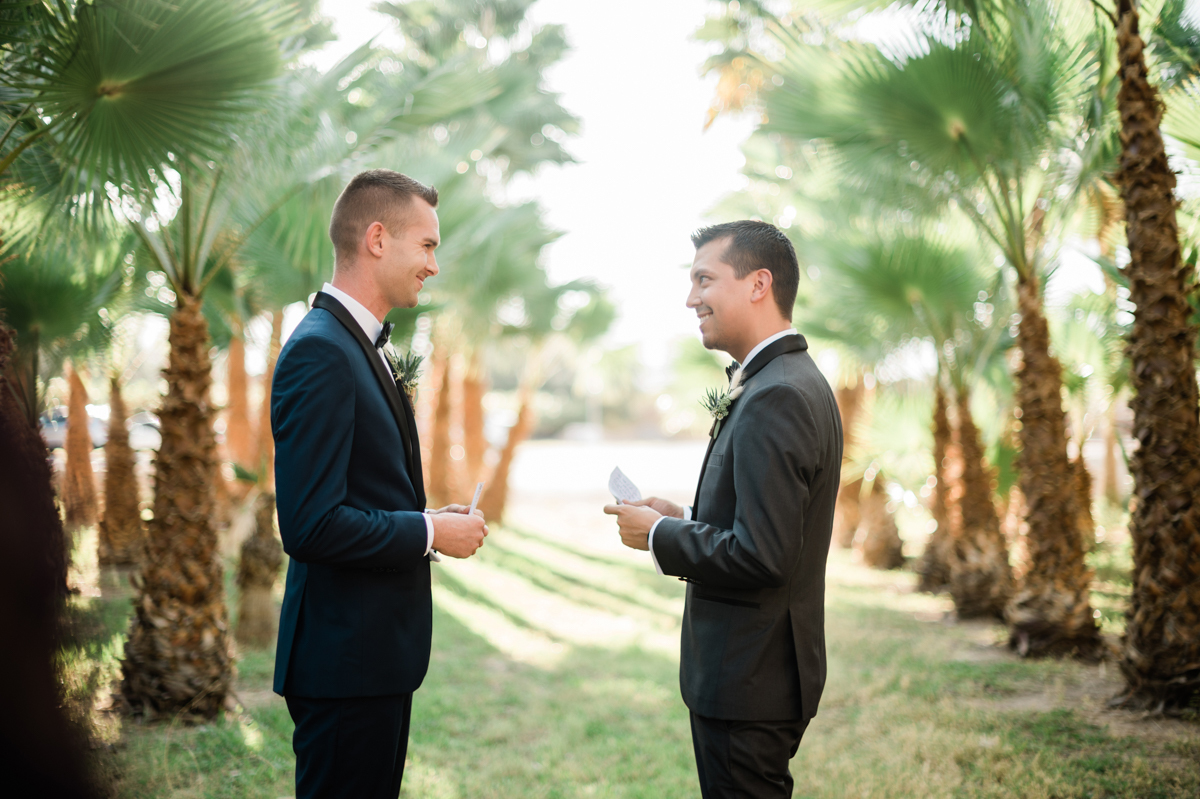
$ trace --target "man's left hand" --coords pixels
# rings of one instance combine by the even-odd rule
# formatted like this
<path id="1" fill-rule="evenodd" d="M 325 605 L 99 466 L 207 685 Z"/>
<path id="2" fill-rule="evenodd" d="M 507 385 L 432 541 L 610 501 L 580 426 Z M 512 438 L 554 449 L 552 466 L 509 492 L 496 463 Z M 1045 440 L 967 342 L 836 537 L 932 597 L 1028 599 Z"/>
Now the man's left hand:
<path id="1" fill-rule="evenodd" d="M 648 551 L 648 536 L 650 529 L 657 519 L 661 518 L 662 514 L 652 508 L 625 504 L 618 505 L 610 504 L 604 506 L 604 513 L 617 516 L 619 531 L 622 541 L 626 546 L 636 550 Z"/>
<path id="2" fill-rule="evenodd" d="M 438 509 L 427 511 L 431 514 L 449 513 L 466 514 L 470 511 L 470 507 L 466 505 L 455 504 L 451 504 Z M 484 515 L 480 509 L 475 509 L 474 514 L 482 518 Z"/>

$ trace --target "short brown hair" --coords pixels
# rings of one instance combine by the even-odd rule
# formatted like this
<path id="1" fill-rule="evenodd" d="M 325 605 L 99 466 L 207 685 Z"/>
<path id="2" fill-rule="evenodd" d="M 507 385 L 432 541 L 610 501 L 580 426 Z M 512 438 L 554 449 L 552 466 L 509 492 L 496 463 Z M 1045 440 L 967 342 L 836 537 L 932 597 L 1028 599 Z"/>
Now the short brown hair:
<path id="1" fill-rule="evenodd" d="M 782 314 L 787 320 L 791 321 L 798 289 L 799 277 L 798 261 L 793 244 L 787 236 L 775 226 L 765 222 L 753 220 L 744 220 L 705 227 L 695 232 L 691 238 L 696 250 L 712 241 L 728 238 L 729 242 L 720 260 L 733 267 L 737 278 L 741 279 L 760 269 L 771 271 L 773 297 Z"/>
<path id="2" fill-rule="evenodd" d="M 401 173 L 386 169 L 374 169 L 361 172 L 354 176 L 346 186 L 335 203 L 331 218 L 329 232 L 338 261 L 356 254 L 359 241 L 371 223 L 380 222 L 393 237 L 402 230 L 404 212 L 409 208 L 415 197 L 419 197 L 435 208 L 439 202 L 437 190 Z"/>

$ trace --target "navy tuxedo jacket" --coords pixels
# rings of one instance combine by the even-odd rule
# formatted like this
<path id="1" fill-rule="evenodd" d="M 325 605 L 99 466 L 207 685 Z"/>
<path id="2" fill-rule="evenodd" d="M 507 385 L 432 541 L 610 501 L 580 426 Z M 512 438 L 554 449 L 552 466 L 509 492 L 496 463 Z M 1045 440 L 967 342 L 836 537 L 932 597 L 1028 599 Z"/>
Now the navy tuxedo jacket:
<path id="1" fill-rule="evenodd" d="M 419 445 L 410 407 L 358 324 L 334 298 L 318 293 L 318 300 L 281 350 L 273 381 L 271 403 L 279 526 L 284 548 L 290 557 L 278 636 L 274 691 L 288 696 L 326 698 L 392 695 L 412 692 L 421 684 L 428 667 L 432 624 L 430 578 Z"/>

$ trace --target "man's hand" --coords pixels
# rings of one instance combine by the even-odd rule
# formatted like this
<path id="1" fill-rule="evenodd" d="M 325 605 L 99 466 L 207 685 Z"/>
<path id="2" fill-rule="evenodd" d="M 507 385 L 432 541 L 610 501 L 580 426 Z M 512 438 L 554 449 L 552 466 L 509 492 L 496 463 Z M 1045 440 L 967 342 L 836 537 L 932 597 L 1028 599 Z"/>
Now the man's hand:
<path id="1" fill-rule="evenodd" d="M 645 507 L 649 500 L 644 500 L 638 503 L 617 505 L 609 504 L 604 506 L 604 513 L 617 516 L 619 531 L 622 541 L 627 547 L 639 550 L 648 551 L 648 536 L 651 526 L 664 515 L 652 507 Z"/>
<path id="2" fill-rule="evenodd" d="M 664 499 L 656 497 L 650 497 L 626 503 L 630 505 L 647 507 L 651 508 L 662 515 L 680 519 L 684 518 L 684 508 L 674 503 Z"/>
<path id="3" fill-rule="evenodd" d="M 469 506 L 457 504 L 451 504 L 438 509 L 432 509 L 427 511 L 430 515 L 446 513 L 466 514 L 470 510 Z M 477 509 L 473 513 L 482 519 L 485 516 L 481 510 Z"/>
<path id="4" fill-rule="evenodd" d="M 452 505 L 429 512 L 434 528 L 433 549 L 440 553 L 461 559 L 470 557 L 481 547 L 488 531 L 481 512 L 477 510 L 474 515 L 468 515 L 469 507 L 460 505 Z"/>

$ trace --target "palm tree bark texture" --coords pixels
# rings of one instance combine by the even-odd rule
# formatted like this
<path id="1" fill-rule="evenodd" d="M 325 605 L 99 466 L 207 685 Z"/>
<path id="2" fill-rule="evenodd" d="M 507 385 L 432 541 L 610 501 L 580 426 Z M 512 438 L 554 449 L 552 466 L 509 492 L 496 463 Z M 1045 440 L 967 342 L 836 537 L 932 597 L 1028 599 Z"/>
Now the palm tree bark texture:
<path id="1" fill-rule="evenodd" d="M 1018 282 L 1018 307 L 1020 314 L 1018 337 L 1022 358 L 1017 375 L 1016 404 L 1021 410 L 1021 452 L 1019 462 L 1020 485 L 1027 504 L 1029 570 L 1024 575 L 1006 611 L 1011 646 L 1024 656 L 1076 655 L 1087 658 L 1098 656 L 1102 642 L 1088 597 L 1092 572 L 1086 567 L 1074 470 L 1066 452 L 1066 428 L 1062 397 L 1061 364 L 1050 354 L 1048 324 L 1042 312 L 1038 280 L 1032 275 Z"/>
<path id="2" fill-rule="evenodd" d="M 98 514 L 97 494 L 91 461 L 92 443 L 89 427 L 89 417 L 87 412 L 88 396 L 83 381 L 74 365 L 68 370 L 68 381 L 70 385 L 66 442 L 66 459 L 63 498 L 66 529 L 69 531 L 96 523 Z"/>
<path id="3" fill-rule="evenodd" d="M 140 499 L 135 470 L 135 455 L 129 444 L 129 437 L 126 425 L 127 413 L 118 376 L 114 374 L 110 381 L 110 410 L 108 440 L 105 445 L 105 505 L 104 514 L 99 526 L 98 562 L 103 566 L 126 566 L 140 562 L 144 540 L 144 527 L 140 512 Z"/>
<path id="4" fill-rule="evenodd" d="M 140 579 L 123 664 L 122 695 L 128 711 L 148 716 L 165 715 L 212 720 L 222 709 L 232 681 L 232 665 L 228 643 L 228 622 L 216 531 L 213 525 L 216 444 L 212 424 L 213 409 L 210 403 L 211 365 L 207 327 L 198 298 L 182 294 L 170 322 L 170 361 L 164 373 L 169 390 L 161 405 L 162 443 L 157 459 L 153 521 L 149 525 L 147 559 Z"/>
<path id="5" fill-rule="evenodd" d="M 884 478 L 882 472 L 876 472 L 867 489 L 860 494 L 858 505 L 861 518 L 859 530 L 854 539 L 855 546 L 867 566 L 883 570 L 897 569 L 904 566 L 903 546 L 893 514 L 888 511 L 889 496 L 883 486 Z"/>
<path id="6" fill-rule="evenodd" d="M 275 640 L 278 615 L 272 603 L 272 591 L 278 578 L 283 559 L 282 543 L 276 531 L 275 516 L 276 507 L 274 494 L 264 490 L 257 498 L 255 510 L 255 530 L 242 545 L 237 581 L 240 589 L 237 638 L 242 644 L 259 648 L 269 647 Z"/>
<path id="7" fill-rule="evenodd" d="M 855 535 L 861 520 L 861 514 L 859 506 L 859 496 L 862 490 L 862 479 L 843 480 L 836 500 L 833 539 L 837 546 L 847 549 L 852 548 Z M 845 460 L 849 459 L 856 440 L 854 431 L 865 400 L 866 390 L 863 375 L 859 373 L 853 385 L 844 382 L 835 392 L 835 397 L 843 423 L 843 439 Z"/>
<path id="8" fill-rule="evenodd" d="M 1162 107 L 1157 90 L 1148 80 L 1136 7 L 1128 0 L 1118 4 L 1117 39 L 1121 87 L 1118 94 L 1122 148 L 1117 179 L 1125 206 L 1130 262 L 1126 270 L 1136 311 L 1127 350 L 1132 364 L 1134 435 L 1139 443 L 1130 462 L 1135 484 L 1130 529 L 1134 547 L 1133 590 L 1128 614 L 1121 666 L 1128 688 L 1114 701 L 1129 707 L 1172 712 L 1192 706 L 1200 694 L 1200 425 L 1195 360 L 1196 331 L 1191 323 L 1188 296 L 1194 285 L 1194 274 L 1181 261 L 1176 217 L 1175 178 L 1164 150 L 1160 127 Z"/>
<path id="9" fill-rule="evenodd" d="M 225 449 L 230 459 L 244 468 L 253 471 L 257 470 L 257 456 L 255 442 L 250 421 L 248 407 L 244 333 L 236 329 L 230 339 L 227 355 L 227 386 L 228 398 L 226 409 Z"/>
<path id="10" fill-rule="evenodd" d="M 971 416 L 969 393 L 963 388 L 957 392 L 958 432 L 963 464 L 962 491 L 960 500 L 961 526 L 953 531 L 950 567 L 950 591 L 960 618 L 994 617 L 1001 618 L 1012 590 L 1011 572 L 1006 543 L 992 497 L 993 477 L 984 459 L 984 450 L 980 433 Z"/>
<path id="11" fill-rule="evenodd" d="M 0 702 L 5 710 L 5 723 L 0 729 L 0 745 L 3 749 L 5 795 L 85 799 L 101 794 L 89 775 L 86 734 L 75 726 L 64 711 L 60 679 L 55 667 L 62 628 L 59 617 L 66 594 L 66 555 L 61 521 L 55 502 L 45 444 L 29 423 L 15 394 L 0 376 L 0 523 L 0 639 L 5 642 L 4 655 L 0 660 Z M 12 332 L 0 323 L 0 375 L 14 352 Z"/>
<path id="12" fill-rule="evenodd" d="M 277 310 L 272 313 L 272 329 L 268 351 L 266 369 L 262 378 L 263 386 L 262 400 L 260 404 L 257 433 L 257 448 L 260 467 L 264 473 L 262 482 L 269 490 L 274 491 L 274 443 L 270 417 L 270 399 L 274 372 L 281 346 L 283 311 Z"/>
<path id="13" fill-rule="evenodd" d="M 934 593 L 950 583 L 951 536 L 946 463 L 949 445 L 953 434 L 949 420 L 946 393 L 939 380 L 935 388 L 935 399 L 932 430 L 933 434 L 934 480 L 931 508 L 931 514 L 936 525 L 927 542 L 919 566 L 919 591 Z"/>
<path id="14" fill-rule="evenodd" d="M 472 353 L 462 378 L 462 421 L 466 479 L 465 484 L 471 486 L 483 479 L 488 442 L 485 435 L 485 419 L 483 401 L 487 391 L 486 378 L 477 353 Z"/>

